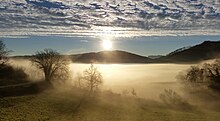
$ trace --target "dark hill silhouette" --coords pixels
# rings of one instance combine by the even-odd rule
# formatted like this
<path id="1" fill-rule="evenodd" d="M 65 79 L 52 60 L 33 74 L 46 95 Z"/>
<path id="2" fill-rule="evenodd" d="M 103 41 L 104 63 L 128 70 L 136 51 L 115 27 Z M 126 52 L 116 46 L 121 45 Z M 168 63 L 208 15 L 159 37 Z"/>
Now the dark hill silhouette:
<path id="1" fill-rule="evenodd" d="M 148 63 L 153 62 L 153 59 L 135 54 L 123 51 L 115 50 L 113 51 L 105 51 L 97 52 L 85 53 L 81 54 L 71 55 L 73 62 L 86 63 Z"/>
<path id="2" fill-rule="evenodd" d="M 205 60 L 210 59 L 212 59 L 220 57 L 220 41 L 205 41 L 202 43 L 194 46 L 181 48 L 174 51 L 165 56 L 156 56 L 156 58 L 151 58 L 139 55 L 124 51 L 119 50 L 109 51 L 94 52 L 79 54 L 72 55 L 68 55 L 73 62 L 80 63 L 194 63 Z M 18 59 L 29 59 L 33 56 L 15 56 L 11 58 Z"/>
<path id="3" fill-rule="evenodd" d="M 203 43 L 190 47 L 185 47 L 172 52 L 169 54 L 165 56 L 159 59 L 167 62 L 197 62 L 209 59 L 213 59 L 219 57 L 220 57 L 220 41 L 204 41 Z"/>

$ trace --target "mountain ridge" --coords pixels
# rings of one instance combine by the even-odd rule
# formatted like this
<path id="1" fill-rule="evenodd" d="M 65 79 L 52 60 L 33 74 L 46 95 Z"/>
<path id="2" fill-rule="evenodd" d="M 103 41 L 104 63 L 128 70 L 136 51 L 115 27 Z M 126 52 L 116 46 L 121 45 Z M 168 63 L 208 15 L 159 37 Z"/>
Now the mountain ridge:
<path id="1" fill-rule="evenodd" d="M 104 51 L 94 52 L 83 53 L 79 54 L 63 55 L 64 56 L 68 56 L 72 62 L 77 63 L 104 63 L 108 64 L 113 63 L 195 63 L 206 60 L 211 59 L 219 58 L 220 56 L 220 41 L 204 41 L 204 42 L 193 46 L 187 47 L 183 47 L 172 52 L 164 56 L 157 56 L 154 58 L 152 58 L 144 56 L 130 52 L 125 51 L 121 50 Z M 30 58 L 33 56 L 15 56 L 13 58 Z"/>
<path id="2" fill-rule="evenodd" d="M 112 51 L 106 51 L 94 52 L 78 54 L 70 55 L 70 57 L 73 62 L 88 63 L 150 63 L 154 60 L 147 57 L 136 54 L 133 53 L 120 50 L 114 50 Z"/>
<path id="3" fill-rule="evenodd" d="M 212 59 L 220 57 L 220 41 L 204 41 L 203 43 L 192 46 L 187 48 L 180 51 L 178 49 L 170 53 L 165 56 L 160 58 L 160 60 L 166 61 L 169 62 L 199 62 L 205 60 Z"/>

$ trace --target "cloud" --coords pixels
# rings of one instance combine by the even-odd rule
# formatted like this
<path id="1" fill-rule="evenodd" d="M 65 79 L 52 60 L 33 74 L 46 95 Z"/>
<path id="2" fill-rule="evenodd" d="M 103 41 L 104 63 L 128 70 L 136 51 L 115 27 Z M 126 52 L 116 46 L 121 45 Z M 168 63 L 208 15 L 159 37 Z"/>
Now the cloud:
<path id="1" fill-rule="evenodd" d="M 85 52 L 85 49 L 81 48 L 76 48 L 74 49 L 69 50 L 63 53 L 65 54 L 72 55 L 72 54 L 81 53 Z"/>
<path id="2" fill-rule="evenodd" d="M 199 30 L 200 31 L 204 30 L 204 33 L 219 34 L 220 26 L 220 4 L 217 0 L 202 1 L 186 0 L 188 1 L 158 0 L 132 0 L 128 1 L 120 0 L 115 0 L 108 2 L 101 0 L 93 1 L 95 0 L 74 0 L 74 3 L 70 0 L 32 0 L 1 0 L 0 7 L 0 36 L 9 36 L 45 34 L 64 34 L 69 36 L 79 34 L 87 35 L 96 34 L 96 33 L 89 31 L 96 27 L 101 27 L 105 26 L 117 28 L 128 28 L 141 29 L 147 31 L 163 31 L 169 35 L 171 31 L 179 33 L 186 32 L 185 34 L 189 33 L 189 30 L 197 35 Z M 77 32 L 71 34 L 70 32 Z"/>
<path id="3" fill-rule="evenodd" d="M 83 42 L 86 43 L 90 41 L 86 40 L 80 40 L 80 42 Z"/>

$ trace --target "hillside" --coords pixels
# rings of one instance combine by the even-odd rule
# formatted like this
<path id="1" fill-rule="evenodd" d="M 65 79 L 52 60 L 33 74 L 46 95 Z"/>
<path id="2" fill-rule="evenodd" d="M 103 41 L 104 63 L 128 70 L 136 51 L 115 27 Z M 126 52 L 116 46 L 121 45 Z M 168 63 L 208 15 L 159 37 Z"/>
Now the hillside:
<path id="1" fill-rule="evenodd" d="M 162 60 L 170 62 L 198 62 L 203 60 L 212 59 L 217 58 L 215 57 L 220 57 L 220 41 L 204 41 L 203 43 L 190 47 L 179 49 L 175 51 L 171 52 L 171 53 L 164 57 L 160 58 L 160 60 Z"/>
<path id="2" fill-rule="evenodd" d="M 84 102 L 80 103 L 80 99 L 84 92 L 84 91 L 73 88 L 70 89 L 62 88 L 60 89 L 48 90 L 44 92 L 40 93 L 36 95 L 30 95 L 0 98 L 0 109 L 1 121 L 15 121 L 19 120 L 28 121 L 88 121 L 165 121 L 163 120 L 170 121 L 196 121 L 218 121 L 220 118 L 220 114 L 216 106 L 216 110 L 205 109 L 201 106 L 190 109 L 186 108 L 185 109 L 180 106 L 170 106 L 165 104 L 158 101 L 144 99 L 131 96 L 125 96 L 121 94 L 117 94 L 110 91 L 105 91 L 101 92 L 93 97 L 88 97 L 84 99 Z"/>
<path id="3" fill-rule="evenodd" d="M 95 52 L 80 54 L 72 55 L 70 56 L 73 61 L 73 62 L 86 63 L 90 63 L 94 62 L 97 63 L 146 63 L 153 62 L 153 59 L 135 54 L 123 51 L 115 50 L 113 51 L 107 51 Z"/>

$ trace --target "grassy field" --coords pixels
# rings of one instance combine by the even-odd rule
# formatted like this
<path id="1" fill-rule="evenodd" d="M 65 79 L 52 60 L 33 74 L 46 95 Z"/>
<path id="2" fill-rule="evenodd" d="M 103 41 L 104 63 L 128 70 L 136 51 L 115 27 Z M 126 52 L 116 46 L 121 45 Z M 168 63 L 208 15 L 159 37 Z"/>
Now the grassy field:
<path id="1" fill-rule="evenodd" d="M 22 96 L 12 97 L 5 97 L 0 99 L 0 121 L 45 121 L 49 120 L 54 121 L 220 121 L 220 112 L 215 110 L 200 108 L 195 106 L 191 106 L 191 108 L 185 108 L 173 106 L 168 106 L 164 104 L 157 101 L 142 99 L 134 97 L 123 96 L 120 94 L 116 94 L 109 91 L 100 92 L 95 95 L 85 98 L 84 99 L 80 106 L 79 104 L 82 98 L 83 92 L 79 90 L 73 89 L 54 89 L 45 91 L 39 94 Z"/>

